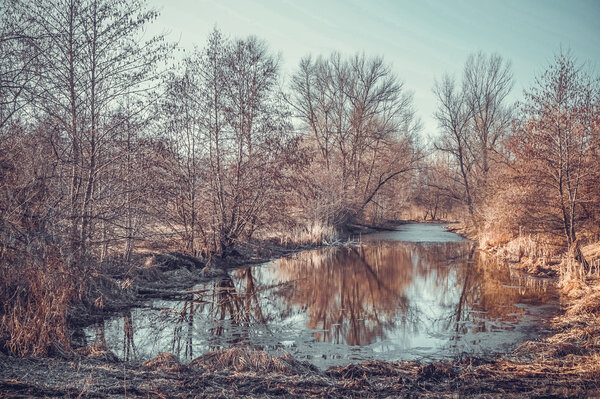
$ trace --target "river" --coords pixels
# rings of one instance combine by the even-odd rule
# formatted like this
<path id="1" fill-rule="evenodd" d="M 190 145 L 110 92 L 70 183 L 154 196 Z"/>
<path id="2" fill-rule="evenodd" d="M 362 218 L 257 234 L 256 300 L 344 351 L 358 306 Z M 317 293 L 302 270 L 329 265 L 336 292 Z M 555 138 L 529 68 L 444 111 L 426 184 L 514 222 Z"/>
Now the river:
<path id="1" fill-rule="evenodd" d="M 300 360 L 307 360 L 321 368 L 369 360 L 438 360 L 469 356 L 488 356 L 509 351 L 525 340 L 534 339 L 546 331 L 548 319 L 559 312 L 558 295 L 550 281 L 525 275 L 476 251 L 473 243 L 445 230 L 441 224 L 414 224 L 399 225 L 395 231 L 386 231 L 363 236 L 359 245 L 324 248 L 302 252 L 257 266 L 235 270 L 228 277 L 193 287 L 184 301 L 155 300 L 86 329 L 88 344 L 102 339 L 119 358 L 144 361 L 162 352 L 172 352 L 184 363 L 208 351 L 246 343 L 278 355 L 285 351 Z"/>

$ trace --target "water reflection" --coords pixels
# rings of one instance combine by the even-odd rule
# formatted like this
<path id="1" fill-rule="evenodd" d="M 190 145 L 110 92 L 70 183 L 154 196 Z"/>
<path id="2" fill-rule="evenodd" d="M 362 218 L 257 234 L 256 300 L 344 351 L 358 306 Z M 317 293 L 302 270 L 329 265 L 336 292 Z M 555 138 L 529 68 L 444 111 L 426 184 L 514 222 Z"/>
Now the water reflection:
<path id="1" fill-rule="evenodd" d="M 130 360 L 131 357 L 136 358 L 136 351 L 134 341 L 134 331 L 132 323 L 132 317 L 131 310 L 128 310 L 123 313 L 123 329 L 124 333 L 123 344 L 123 354 L 125 360 Z"/>
<path id="2" fill-rule="evenodd" d="M 290 289 L 279 294 L 286 305 L 294 309 L 304 310 L 307 316 L 307 328 L 317 330 L 314 339 L 338 344 L 365 345 L 385 337 L 387 331 L 394 328 L 397 323 L 396 316 L 403 315 L 404 322 L 410 319 L 410 303 L 406 290 L 412 281 L 415 271 L 413 267 L 405 267 L 412 262 L 409 247 L 382 244 L 373 246 L 352 248 L 329 248 L 324 250 L 304 253 L 293 259 L 280 260 L 277 266 L 272 269 L 279 280 L 295 282 Z"/>
<path id="3" fill-rule="evenodd" d="M 294 287 L 281 295 L 289 308 L 304 309 L 307 315 L 307 328 L 317 330 L 314 340 L 351 345 L 367 345 L 386 339 L 390 333 L 416 334 L 423 331 L 432 334 L 454 331 L 453 337 L 496 329 L 512 330 L 528 308 L 514 304 L 539 305 L 553 300 L 555 296 L 546 283 L 530 284 L 525 282 L 538 280 L 519 275 L 516 280 L 508 267 L 482 258 L 471 243 L 465 242 L 458 243 L 428 244 L 380 242 L 368 246 L 307 252 L 294 259 L 281 260 L 273 270 L 279 280 L 294 281 Z"/>
<path id="4" fill-rule="evenodd" d="M 154 301 L 149 308 L 135 309 L 123 315 L 122 319 L 108 320 L 96 339 L 101 339 L 122 358 L 149 358 L 162 351 L 171 351 L 184 360 L 189 360 L 206 351 L 245 342 L 270 350 L 284 348 L 298 357 L 309 359 L 323 366 L 373 358 L 395 360 L 426 356 L 438 358 L 465 352 L 499 351 L 538 334 L 539 324 L 558 307 L 555 293 L 546 281 L 525 276 L 482 256 L 468 241 L 428 243 L 376 241 L 357 247 L 327 248 L 306 252 L 259 267 L 236 270 L 231 276 L 191 290 L 179 301 Z"/>
<path id="5" fill-rule="evenodd" d="M 173 336 L 170 352 L 178 354 L 180 356 L 183 349 L 184 358 L 193 358 L 194 354 L 193 351 L 193 332 L 194 314 L 197 308 L 196 301 L 191 300 L 189 301 L 185 301 L 182 308 L 179 312 L 178 317 L 174 323 Z"/>

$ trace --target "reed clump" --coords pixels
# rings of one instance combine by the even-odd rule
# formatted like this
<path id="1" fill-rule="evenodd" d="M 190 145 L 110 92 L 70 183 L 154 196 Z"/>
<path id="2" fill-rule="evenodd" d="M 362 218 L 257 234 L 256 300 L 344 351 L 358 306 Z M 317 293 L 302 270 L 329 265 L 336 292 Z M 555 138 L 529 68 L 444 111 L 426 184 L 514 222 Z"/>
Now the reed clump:
<path id="1" fill-rule="evenodd" d="M 1 313 L 0 326 L 0 349 L 17 356 L 60 354 L 70 350 L 70 336 L 67 317 L 68 308 L 80 297 L 82 287 L 79 279 L 71 273 L 66 263 L 57 250 L 50 248 L 43 258 L 36 259 L 25 255 L 19 259 L 1 259 L 0 263 L 2 282 L 0 290 Z"/>
<path id="2" fill-rule="evenodd" d="M 318 245 L 335 241 L 340 237 L 337 228 L 332 224 L 319 221 L 312 221 L 304 223 L 296 223 L 290 226 L 281 226 L 280 228 L 263 235 L 262 239 L 275 242 L 279 245 L 290 247 L 301 245 Z"/>
<path id="3" fill-rule="evenodd" d="M 186 369 L 179 361 L 176 356 L 171 353 L 161 352 L 154 358 L 143 363 L 142 366 L 147 369 L 161 371 L 180 372 Z"/>

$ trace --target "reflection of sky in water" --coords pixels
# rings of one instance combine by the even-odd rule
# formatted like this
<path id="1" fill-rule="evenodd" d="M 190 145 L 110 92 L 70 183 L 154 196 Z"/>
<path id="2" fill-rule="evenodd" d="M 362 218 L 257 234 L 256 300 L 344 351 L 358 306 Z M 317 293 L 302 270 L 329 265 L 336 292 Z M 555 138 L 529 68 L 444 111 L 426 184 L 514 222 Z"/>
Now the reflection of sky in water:
<path id="1" fill-rule="evenodd" d="M 400 225 L 392 231 L 386 231 L 386 230 L 364 236 L 363 241 L 371 242 L 374 241 L 391 241 L 414 242 L 462 242 L 467 240 L 458 235 L 441 228 L 443 225 L 433 223 L 429 224 L 411 223 Z"/>
<path id="2" fill-rule="evenodd" d="M 404 231 L 379 233 L 365 238 L 362 246 L 354 248 L 326 248 L 305 252 L 258 267 L 233 271 L 231 279 L 195 287 L 195 294 L 189 296 L 190 301 L 151 300 L 146 308 L 132 309 L 131 314 L 105 321 L 103 330 L 107 345 L 121 358 L 126 350 L 135 351 L 135 358 L 148 359 L 160 352 L 173 352 L 186 362 L 208 350 L 223 348 L 239 343 L 247 343 L 276 352 L 282 349 L 301 359 L 307 359 L 322 367 L 369 359 L 404 360 L 423 358 L 439 359 L 464 354 L 494 353 L 509 350 L 524 340 L 538 335 L 545 319 L 557 310 L 558 304 L 555 294 L 545 281 L 518 274 L 505 267 L 483 259 L 468 242 L 436 225 L 403 225 Z M 93 327 L 86 331 L 91 341 L 98 338 Z M 133 347 L 126 339 L 126 330 L 133 335 Z M 126 320 L 131 320 L 131 328 L 125 330 Z M 411 236 L 414 242 L 406 242 Z"/>

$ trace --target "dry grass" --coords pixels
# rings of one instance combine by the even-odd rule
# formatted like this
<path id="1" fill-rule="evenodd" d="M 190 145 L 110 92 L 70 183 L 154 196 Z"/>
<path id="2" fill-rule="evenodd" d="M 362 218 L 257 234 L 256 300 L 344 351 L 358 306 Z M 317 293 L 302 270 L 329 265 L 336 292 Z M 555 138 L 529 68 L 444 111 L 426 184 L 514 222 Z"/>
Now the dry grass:
<path id="1" fill-rule="evenodd" d="M 512 236 L 506 233 L 500 232 L 496 230 L 486 230 L 479 233 L 477 237 L 480 249 L 490 249 L 509 242 L 512 240 Z"/>
<path id="2" fill-rule="evenodd" d="M 321 244 L 334 241 L 338 238 L 338 233 L 333 225 L 324 223 L 318 221 L 314 221 L 309 223 L 296 225 L 295 227 L 288 229 L 283 229 L 282 231 L 275 233 L 271 233 L 264 239 L 271 240 L 275 240 L 281 245 L 285 246 Z"/>
<path id="3" fill-rule="evenodd" d="M 302 373 L 312 373 L 318 370 L 309 363 L 304 363 L 296 360 L 288 354 L 284 354 L 278 358 L 262 350 L 254 349 L 248 346 L 236 346 L 231 348 L 217 351 L 209 352 L 193 360 L 189 365 L 191 367 L 201 367 L 212 372 L 223 370 L 231 370 L 238 372 L 277 373 L 288 375 Z"/>
<path id="4" fill-rule="evenodd" d="M 506 261 L 513 262 L 517 262 L 529 266 L 537 265 L 542 266 L 546 266 L 555 263 L 559 260 L 561 249 L 561 245 L 550 237 L 545 237 L 538 235 L 523 234 L 516 237 L 510 238 L 504 237 L 500 239 L 494 236 L 493 233 L 483 233 L 486 239 L 480 242 L 480 248 L 489 252 L 493 252 L 500 258 Z"/>
<path id="5" fill-rule="evenodd" d="M 590 289 L 585 280 L 585 273 L 582 265 L 570 256 L 566 256 L 559 265 L 559 276 L 558 287 L 565 296 L 572 298 L 582 298 Z"/>
<path id="6" fill-rule="evenodd" d="M 600 315 L 600 285 L 596 285 L 586 290 L 586 294 L 572 304 L 565 314 L 568 316 L 584 316 L 590 314 L 596 315 Z"/>
<path id="7" fill-rule="evenodd" d="M 161 352 L 154 358 L 143 363 L 142 367 L 153 370 L 158 370 L 174 372 L 182 372 L 185 368 L 173 354 L 164 352 Z"/>
<path id="8" fill-rule="evenodd" d="M 37 360 L 0 357 L 0 389 L 15 397 L 30 395 L 55 397 L 76 396 L 82 392 L 91 396 L 122 396 L 126 389 L 122 371 L 127 367 L 127 397 L 187 397 L 197 395 L 209 398 L 234 397 L 286 397 L 301 398 L 342 397 L 396 397 L 419 398 L 435 397 L 448 398 L 462 397 L 495 398 L 550 397 L 554 398 L 593 397 L 600 394 L 600 279 L 589 273 L 582 273 L 581 265 L 566 256 L 562 263 L 555 265 L 564 297 L 565 313 L 553 320 L 553 334 L 543 339 L 524 343 L 513 353 L 494 359 L 466 359 L 461 361 L 425 363 L 415 362 L 387 362 L 373 361 L 332 368 L 323 373 L 308 363 L 298 361 L 286 354 L 275 356 L 247 346 L 239 346 L 202 355 L 187 366 L 182 366 L 172 354 L 162 354 L 142 365 L 118 363 L 102 346 L 83 348 L 80 354 L 86 356 L 74 367 L 72 361 L 57 359 Z M 525 238 L 513 244 L 525 260 L 536 254 L 543 254 L 533 238 Z M 584 246 L 584 252 L 590 261 L 597 261 L 593 250 Z M 96 376 L 82 385 L 82 373 Z"/>
<path id="9" fill-rule="evenodd" d="M 86 347 L 78 348 L 75 351 L 77 354 L 85 357 L 90 358 L 100 359 L 107 362 L 114 363 L 118 363 L 119 361 L 118 357 L 112 352 L 108 349 L 105 343 L 99 342 Z"/>
<path id="10" fill-rule="evenodd" d="M 324 372 L 284 366 L 259 351 L 246 348 L 240 351 L 218 351 L 197 365 L 179 369 L 161 367 L 164 358 L 142 368 L 129 365 L 100 363 L 95 359 L 86 359 L 73 366 L 69 362 L 25 359 L 0 365 L 0 388 L 10 397 L 29 395 L 52 397 L 64 397 L 83 392 L 92 397 L 122 397 L 125 391 L 129 397 L 171 397 L 176 398 L 199 397 L 212 398 L 251 397 L 272 398 L 277 397 L 298 398 L 377 397 L 424 398 L 521 398 L 534 397 L 557 398 L 590 397 L 600 389 L 597 367 L 591 364 L 598 357 L 588 357 L 590 363 L 577 362 L 571 354 L 555 359 L 524 361 L 501 359 L 490 361 L 470 358 L 460 362 L 391 362 L 373 361 L 332 368 Z M 127 382 L 123 377 L 123 368 L 127 367 Z M 540 346 L 534 346 L 531 350 L 538 351 Z M 83 375 L 95 377 L 82 379 Z"/>
<path id="11" fill-rule="evenodd" d="M 563 294 L 570 298 L 577 299 L 572 305 L 572 307 L 584 306 L 584 301 L 587 307 L 592 303 L 597 302 L 600 288 L 600 243 L 592 243 L 582 247 L 581 251 L 590 266 L 588 270 L 585 269 L 582 263 L 575 258 L 575 254 L 570 251 L 563 255 L 562 260 L 558 266 L 559 270 L 559 279 L 558 286 Z"/>
<path id="12" fill-rule="evenodd" d="M 594 242 L 584 246 L 583 245 L 581 249 L 583 255 L 588 262 L 590 267 L 589 274 L 594 275 L 597 277 L 600 277 L 600 241 Z"/>
<path id="13" fill-rule="evenodd" d="M 30 259 L 25 258 L 18 263 L 6 263 L 2 265 L 3 282 L 0 297 L 2 304 L 0 330 L 0 337 L 4 336 L 4 349 L 14 354 L 21 356 L 33 355 L 38 356 L 50 354 L 59 354 L 70 349 L 70 337 L 67 321 L 67 308 L 80 296 L 81 288 L 79 281 L 67 268 L 64 261 L 56 253 L 48 253 L 43 264 L 37 264 Z M 0 338 L 0 347 L 2 343 Z"/>

